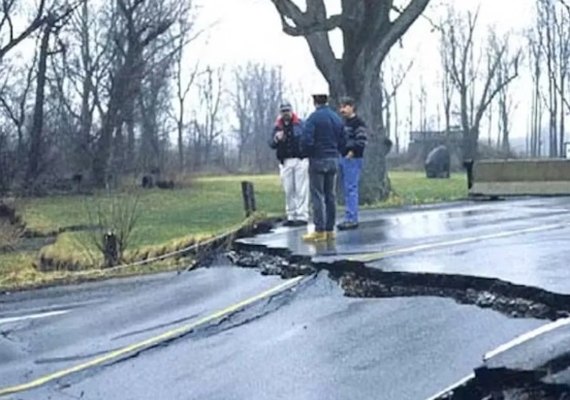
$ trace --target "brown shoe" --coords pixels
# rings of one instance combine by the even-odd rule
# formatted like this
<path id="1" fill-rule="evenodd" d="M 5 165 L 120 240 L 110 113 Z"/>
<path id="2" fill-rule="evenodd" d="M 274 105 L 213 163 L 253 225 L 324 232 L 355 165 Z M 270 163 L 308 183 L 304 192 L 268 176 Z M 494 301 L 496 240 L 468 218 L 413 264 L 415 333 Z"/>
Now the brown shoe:
<path id="1" fill-rule="evenodd" d="M 328 236 L 326 232 L 315 232 L 317 231 L 303 235 L 303 241 L 308 242 L 318 243 L 319 242 L 323 242 L 327 241 L 328 237 Z"/>
<path id="2" fill-rule="evenodd" d="M 332 241 L 336 239 L 336 233 L 333 231 L 327 231 L 329 232 L 325 232 L 327 237 L 327 239 L 328 241 Z"/>

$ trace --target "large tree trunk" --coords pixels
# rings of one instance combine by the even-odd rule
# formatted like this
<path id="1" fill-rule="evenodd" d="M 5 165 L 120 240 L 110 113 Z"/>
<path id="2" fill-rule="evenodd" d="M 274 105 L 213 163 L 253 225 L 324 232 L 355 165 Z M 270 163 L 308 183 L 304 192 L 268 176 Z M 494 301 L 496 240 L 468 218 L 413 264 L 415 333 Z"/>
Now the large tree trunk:
<path id="1" fill-rule="evenodd" d="M 478 141 L 479 133 L 478 128 L 473 128 L 464 133 L 463 138 L 463 156 L 464 160 L 473 160 L 477 159 L 478 155 Z"/>
<path id="2" fill-rule="evenodd" d="M 369 128 L 369 140 L 365 155 L 365 163 L 360 188 L 360 192 L 361 198 L 364 203 L 370 203 L 378 200 L 387 198 L 391 189 L 387 171 L 386 156 L 391 148 L 391 142 L 387 139 L 385 126 L 381 112 L 383 101 L 382 92 L 379 79 L 367 89 L 357 101 L 361 106 L 359 113 L 366 122 Z"/>
<path id="3" fill-rule="evenodd" d="M 85 75 L 82 81 L 81 98 L 80 123 L 76 147 L 75 162 L 75 171 L 79 173 L 88 170 L 90 166 L 89 162 L 91 158 L 90 148 L 91 132 L 93 125 L 93 114 L 94 106 L 91 105 L 91 97 L 94 93 L 93 81 L 94 69 L 92 65 L 90 36 L 89 29 L 90 18 L 88 5 L 86 1 L 82 6 L 80 27 L 81 43 L 81 62 L 85 71 Z"/>
<path id="4" fill-rule="evenodd" d="M 380 85 L 380 71 L 382 63 L 392 47 L 405 33 L 427 7 L 429 0 L 410 0 L 395 19 L 391 19 L 394 6 L 391 0 L 362 1 L 350 0 L 341 0 L 342 14 L 330 15 L 323 0 L 306 0 L 305 12 L 291 0 L 271 0 L 280 14 L 284 31 L 292 36 L 305 36 L 316 65 L 330 86 L 331 105 L 335 106 L 340 96 L 349 95 L 356 100 L 360 115 L 366 122 L 370 130 L 370 137 L 361 184 L 361 201 L 368 203 L 385 199 L 390 191 L 389 181 L 387 177 L 385 157 L 389 149 L 386 139 L 385 128 L 382 118 L 382 91 Z M 329 32 L 339 27 L 343 35 L 344 52 L 341 59 L 336 58 L 330 42 Z"/>
<path id="5" fill-rule="evenodd" d="M 107 182 L 108 166 L 111 157 L 112 147 L 113 132 L 118 125 L 120 120 L 119 111 L 119 103 L 122 97 L 118 93 L 118 87 L 114 87 L 111 94 L 107 111 L 103 118 L 102 126 L 100 130 L 99 140 L 98 140 L 92 165 L 93 183 L 98 187 L 105 187 Z M 117 86 L 121 85 L 119 82 Z"/>
<path id="6" fill-rule="evenodd" d="M 127 134 L 127 146 L 126 150 L 127 156 L 126 171 L 130 173 L 134 172 L 137 168 L 136 159 L 136 144 L 135 129 L 135 125 L 134 118 L 126 122 Z"/>
<path id="7" fill-rule="evenodd" d="M 144 63 L 142 57 L 142 50 L 139 46 L 133 45 L 129 50 L 124 61 L 119 67 L 117 73 L 112 82 L 111 87 L 111 92 L 106 114 L 104 115 L 93 163 L 93 176 L 94 184 L 98 187 L 104 187 L 107 182 L 108 169 L 113 147 L 113 134 L 118 127 L 132 114 L 132 109 L 134 101 L 139 92 L 144 70 Z"/>
<path id="8" fill-rule="evenodd" d="M 88 162 L 90 153 L 90 143 L 91 131 L 93 123 L 93 114 L 89 99 L 93 90 L 91 82 L 91 77 L 88 76 L 83 79 L 82 86 L 82 102 L 80 114 L 80 121 L 79 136 L 77 141 L 76 154 L 75 158 L 76 162 L 75 168 L 77 172 L 85 171 L 89 166 Z"/>
<path id="9" fill-rule="evenodd" d="M 28 158 L 28 168 L 26 178 L 26 182 L 27 186 L 32 185 L 37 178 L 40 170 L 42 155 L 42 138 L 43 124 L 46 76 L 48 51 L 49 41 L 52 27 L 49 23 L 44 29 L 41 42 L 39 59 L 34 112 L 32 126 L 30 133 L 30 146 Z"/>

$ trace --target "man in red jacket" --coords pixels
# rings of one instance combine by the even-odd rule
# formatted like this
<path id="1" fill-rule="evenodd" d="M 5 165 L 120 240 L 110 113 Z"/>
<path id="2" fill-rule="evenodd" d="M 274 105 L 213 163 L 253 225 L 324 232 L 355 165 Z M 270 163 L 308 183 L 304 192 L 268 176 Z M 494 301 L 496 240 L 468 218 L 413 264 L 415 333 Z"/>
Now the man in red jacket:
<path id="1" fill-rule="evenodd" d="M 308 171 L 309 163 L 307 158 L 303 157 L 300 146 L 300 141 L 303 130 L 303 126 L 302 122 L 294 112 L 290 103 L 284 102 L 280 107 L 280 115 L 277 120 L 270 141 L 270 147 L 276 150 L 276 155 L 279 162 L 280 175 L 285 193 L 286 203 L 286 211 L 287 217 L 286 226 L 302 226 L 306 225 L 309 217 L 309 184 Z"/>

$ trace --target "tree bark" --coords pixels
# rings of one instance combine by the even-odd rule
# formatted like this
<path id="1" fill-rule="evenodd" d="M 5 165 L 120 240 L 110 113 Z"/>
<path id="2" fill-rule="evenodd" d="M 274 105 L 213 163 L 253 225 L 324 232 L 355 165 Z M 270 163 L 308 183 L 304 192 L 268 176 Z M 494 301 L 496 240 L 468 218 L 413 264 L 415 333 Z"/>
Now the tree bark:
<path id="1" fill-rule="evenodd" d="M 39 58 L 34 111 L 31 131 L 30 132 L 30 147 L 28 155 L 28 168 L 26 176 L 26 185 L 29 189 L 38 177 L 40 170 L 42 156 L 43 124 L 44 112 L 45 90 L 48 52 L 49 42 L 52 28 L 52 24 L 47 24 L 44 28 L 41 41 Z"/>
<path id="2" fill-rule="evenodd" d="M 100 131 L 99 139 L 96 147 L 92 165 L 93 183 L 98 187 L 105 187 L 107 182 L 108 166 L 111 157 L 113 133 L 120 122 L 120 115 L 119 113 L 121 102 L 124 98 L 122 93 L 124 84 L 121 79 L 115 79 L 113 83 L 106 113 L 103 117 L 102 125 Z"/>

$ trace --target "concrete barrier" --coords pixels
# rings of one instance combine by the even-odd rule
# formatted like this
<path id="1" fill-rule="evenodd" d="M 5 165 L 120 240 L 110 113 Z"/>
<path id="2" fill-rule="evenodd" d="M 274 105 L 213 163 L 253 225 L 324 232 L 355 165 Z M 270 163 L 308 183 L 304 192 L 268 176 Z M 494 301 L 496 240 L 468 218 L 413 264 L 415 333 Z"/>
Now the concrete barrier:
<path id="1" fill-rule="evenodd" d="M 473 196 L 517 196 L 534 195 L 539 196 L 570 195 L 570 159 L 546 159 L 542 160 L 532 159 L 525 160 L 482 160 L 474 163 L 472 173 L 472 184 L 468 193 Z"/>

